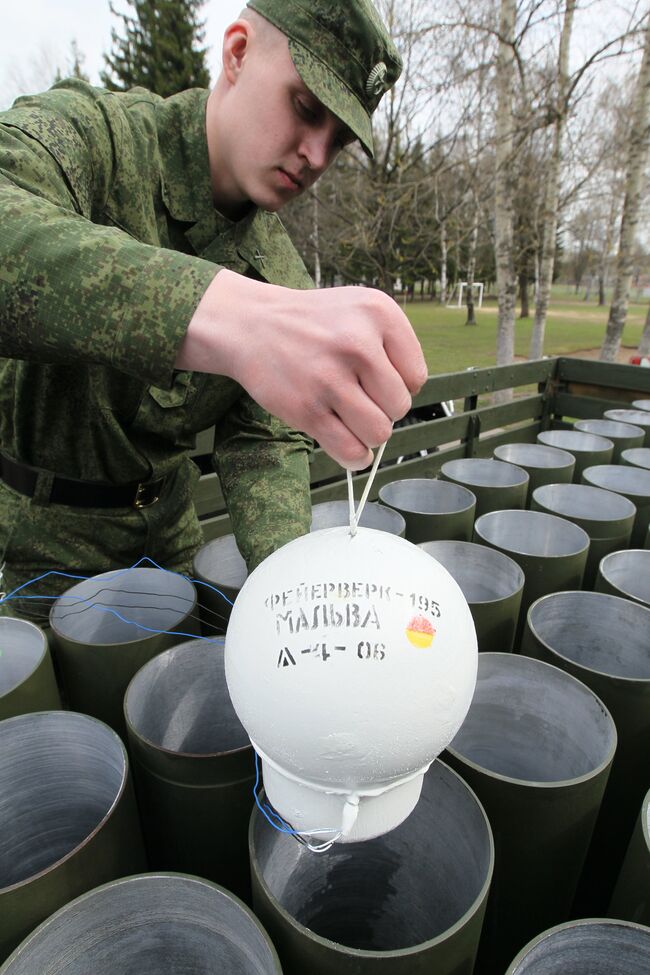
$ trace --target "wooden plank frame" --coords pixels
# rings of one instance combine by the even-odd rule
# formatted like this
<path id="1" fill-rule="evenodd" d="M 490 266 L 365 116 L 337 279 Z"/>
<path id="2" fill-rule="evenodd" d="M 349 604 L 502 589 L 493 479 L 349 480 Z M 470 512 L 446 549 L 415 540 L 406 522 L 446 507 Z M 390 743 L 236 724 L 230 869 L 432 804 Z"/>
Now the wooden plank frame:
<path id="1" fill-rule="evenodd" d="M 414 406 L 422 407 L 454 399 L 456 414 L 397 429 L 388 444 L 370 496 L 374 500 L 381 486 L 395 479 L 436 476 L 445 461 L 463 457 L 491 457 L 495 446 L 511 442 L 535 442 L 538 431 L 553 427 L 565 427 L 572 418 L 600 417 L 605 409 L 620 407 L 635 399 L 650 397 L 650 371 L 639 367 L 560 357 L 432 376 L 414 400 Z M 230 522 L 216 474 L 204 473 L 195 492 L 195 502 L 206 541 L 230 532 Z M 347 494 L 345 472 L 321 450 L 317 449 L 309 460 L 312 503 L 346 498 Z M 209 470 L 209 456 L 212 449 L 213 431 L 205 431 L 197 436 L 197 445 L 192 455 L 204 471 Z M 490 395 L 504 389 L 513 389 L 512 401 L 493 406 Z M 367 475 L 365 471 L 354 477 L 356 493 L 360 494 Z"/>

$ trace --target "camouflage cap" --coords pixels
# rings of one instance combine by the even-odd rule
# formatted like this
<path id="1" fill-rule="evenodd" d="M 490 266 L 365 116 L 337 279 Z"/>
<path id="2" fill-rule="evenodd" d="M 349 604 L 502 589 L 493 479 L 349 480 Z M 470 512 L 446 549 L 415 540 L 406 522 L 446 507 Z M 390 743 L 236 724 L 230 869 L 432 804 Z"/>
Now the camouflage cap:
<path id="1" fill-rule="evenodd" d="M 371 156 L 374 150 L 371 123 L 371 116 L 385 92 L 395 83 L 401 73 L 402 62 L 371 0 L 249 0 L 247 5 L 270 22 L 287 36 L 290 53 L 297 71 L 305 84 L 316 97 L 351 129 Z"/>

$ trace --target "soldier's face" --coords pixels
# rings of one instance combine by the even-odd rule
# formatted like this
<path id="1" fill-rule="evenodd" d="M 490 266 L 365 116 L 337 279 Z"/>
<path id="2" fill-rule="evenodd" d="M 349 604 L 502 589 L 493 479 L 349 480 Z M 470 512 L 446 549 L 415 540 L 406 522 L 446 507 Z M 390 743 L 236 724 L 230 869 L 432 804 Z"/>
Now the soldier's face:
<path id="1" fill-rule="evenodd" d="M 223 86 L 221 98 L 216 98 L 213 106 L 208 105 L 208 136 L 212 177 L 217 208 L 228 215 L 237 215 L 237 210 L 252 203 L 270 211 L 276 211 L 309 188 L 332 163 L 343 146 L 355 137 L 305 86 L 293 65 L 284 36 L 280 34 L 280 42 L 268 50 L 259 45 L 235 52 L 238 56 L 227 87 Z M 214 124 L 210 125 L 211 110 Z"/>

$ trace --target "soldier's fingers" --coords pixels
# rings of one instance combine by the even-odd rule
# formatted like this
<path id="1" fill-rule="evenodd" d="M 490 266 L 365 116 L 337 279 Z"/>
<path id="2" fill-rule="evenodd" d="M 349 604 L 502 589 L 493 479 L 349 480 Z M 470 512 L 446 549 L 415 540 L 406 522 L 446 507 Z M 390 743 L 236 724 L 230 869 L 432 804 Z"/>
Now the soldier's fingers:
<path id="1" fill-rule="evenodd" d="M 332 395 L 331 403 L 336 414 L 345 426 L 361 443 L 371 448 L 376 447 L 388 440 L 392 432 L 392 420 L 367 394 L 365 390 L 357 383 L 350 383 L 340 391 L 339 395 Z"/>
<path id="2" fill-rule="evenodd" d="M 367 395 L 386 416 L 392 420 L 400 419 L 407 413 L 410 408 L 412 400 L 411 395 L 403 379 L 382 348 L 375 360 L 359 370 L 359 379 L 361 386 Z"/>
<path id="3" fill-rule="evenodd" d="M 411 394 L 417 393 L 425 383 L 428 376 L 427 365 L 419 341 L 407 320 L 407 327 L 389 329 L 384 334 L 384 348 L 389 359 L 401 377 Z"/>
<path id="4" fill-rule="evenodd" d="M 330 413 L 322 416 L 314 428 L 312 434 L 325 452 L 344 468 L 354 471 L 364 469 L 372 463 L 372 453 L 368 448 L 342 421 L 336 414 Z"/>

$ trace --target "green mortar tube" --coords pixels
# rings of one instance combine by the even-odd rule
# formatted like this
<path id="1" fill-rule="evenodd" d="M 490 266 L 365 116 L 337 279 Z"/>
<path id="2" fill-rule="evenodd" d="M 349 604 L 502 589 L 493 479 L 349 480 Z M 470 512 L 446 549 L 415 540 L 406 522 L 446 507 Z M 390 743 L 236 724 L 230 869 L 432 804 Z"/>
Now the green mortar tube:
<path id="1" fill-rule="evenodd" d="M 147 868 L 125 748 L 116 733 L 104 724 L 86 715 L 65 711 L 51 711 L 23 715 L 0 722 L 0 960 L 4 959 L 36 926 L 70 900 L 97 885 Z"/>
<path id="2" fill-rule="evenodd" d="M 391 482 L 380 489 L 379 496 L 382 505 L 399 513 L 405 521 L 405 537 L 414 544 L 439 539 L 469 541 L 474 523 L 476 504 L 476 496 L 465 487 L 436 479 L 414 478 Z"/>
<path id="3" fill-rule="evenodd" d="M 366 842 L 334 845 L 327 853 L 314 855 L 290 836 L 273 829 L 257 808 L 252 815 L 249 835 L 254 909 L 277 947 L 285 975 L 427 975 L 472 975 L 493 866 L 493 845 L 490 827 L 481 805 L 466 784 L 444 764 L 436 760 L 425 776 L 420 801 L 405 822 L 389 833 Z"/>
<path id="4" fill-rule="evenodd" d="M 210 641 L 188 641 L 167 650 L 148 662 L 134 677 L 126 692 L 124 706 L 130 753 L 150 865 L 154 869 L 196 874 L 221 884 L 245 900 L 251 900 L 247 838 L 248 823 L 254 800 L 255 765 L 252 746 L 232 707 L 225 680 L 223 637 Z"/>
<path id="5" fill-rule="evenodd" d="M 0 616 L 0 720 L 26 713 L 45 710 L 56 710 L 62 707 L 46 636 L 40 628 L 28 621 Z"/>
<path id="6" fill-rule="evenodd" d="M 126 740 L 126 730 L 123 713 L 123 698 L 129 681 L 146 662 L 167 648 L 182 641 L 184 633 L 199 635 L 199 621 L 196 612 L 196 591 L 189 580 L 178 574 L 150 568 L 138 568 L 102 574 L 77 584 L 56 600 L 50 612 L 53 649 L 63 680 L 69 706 L 104 721 Z"/>
<path id="7" fill-rule="evenodd" d="M 467 602 L 475 624 L 479 651 L 510 652 L 513 648 L 525 578 L 523 571 L 515 561 L 495 549 L 469 542 L 437 541 L 423 543 L 419 546 L 444 566 L 459 585 Z"/>

